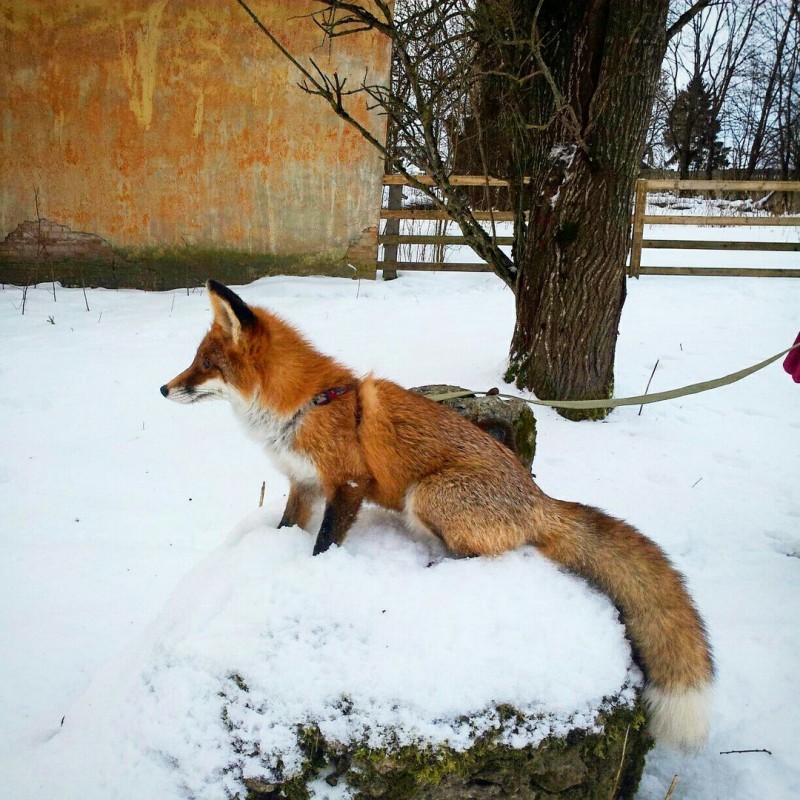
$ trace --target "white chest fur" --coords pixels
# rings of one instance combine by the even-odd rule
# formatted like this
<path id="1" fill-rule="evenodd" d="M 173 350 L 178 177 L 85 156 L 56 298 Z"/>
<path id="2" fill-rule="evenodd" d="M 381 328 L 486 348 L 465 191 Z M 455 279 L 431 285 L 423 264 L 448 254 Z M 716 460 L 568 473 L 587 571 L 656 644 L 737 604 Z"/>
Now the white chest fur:
<path id="1" fill-rule="evenodd" d="M 318 474 L 313 462 L 309 457 L 297 451 L 294 446 L 295 435 L 302 422 L 301 415 L 292 415 L 286 416 L 278 415 L 263 407 L 256 401 L 245 403 L 236 399 L 232 404 L 236 414 L 250 435 L 263 446 L 276 465 L 289 479 L 298 483 L 319 484 Z"/>

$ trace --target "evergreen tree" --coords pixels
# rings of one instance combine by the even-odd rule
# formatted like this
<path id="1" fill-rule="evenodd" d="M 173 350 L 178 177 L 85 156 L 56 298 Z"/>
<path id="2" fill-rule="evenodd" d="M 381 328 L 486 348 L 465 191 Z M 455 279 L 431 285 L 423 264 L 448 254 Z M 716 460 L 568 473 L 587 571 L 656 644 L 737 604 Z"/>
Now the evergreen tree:
<path id="1" fill-rule="evenodd" d="M 677 95 L 668 116 L 664 138 L 665 146 L 674 153 L 667 163 L 672 164 L 677 163 L 681 180 L 688 178 L 690 173 L 705 169 L 708 175 L 715 168 L 726 166 L 728 149 L 718 137 L 721 129 L 721 125 L 713 109 L 711 97 L 700 76 L 695 75 Z"/>

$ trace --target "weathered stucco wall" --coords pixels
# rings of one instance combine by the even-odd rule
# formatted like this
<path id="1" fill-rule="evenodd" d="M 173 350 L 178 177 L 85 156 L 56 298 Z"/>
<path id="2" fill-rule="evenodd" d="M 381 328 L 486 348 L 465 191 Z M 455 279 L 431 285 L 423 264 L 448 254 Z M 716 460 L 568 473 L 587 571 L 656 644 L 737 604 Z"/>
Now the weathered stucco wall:
<path id="1" fill-rule="evenodd" d="M 41 218 L 107 239 L 118 255 L 117 272 L 132 264 L 145 264 L 153 286 L 174 283 L 161 277 L 226 260 L 255 274 L 292 269 L 343 272 L 347 248 L 378 222 L 382 163 L 376 152 L 321 101 L 298 90 L 299 76 L 233 0 L 2 0 L 0 6 L 3 40 L 0 60 L 0 239 L 26 220 Z M 367 71 L 371 80 L 388 80 L 388 41 L 369 32 L 324 43 L 322 33 L 306 15 L 319 6 L 309 0 L 253 0 L 252 7 L 289 50 L 359 84 Z M 368 112 L 362 99 L 351 110 L 381 139 L 385 120 Z M 0 258 L 7 262 L 20 255 L 7 248 Z"/>

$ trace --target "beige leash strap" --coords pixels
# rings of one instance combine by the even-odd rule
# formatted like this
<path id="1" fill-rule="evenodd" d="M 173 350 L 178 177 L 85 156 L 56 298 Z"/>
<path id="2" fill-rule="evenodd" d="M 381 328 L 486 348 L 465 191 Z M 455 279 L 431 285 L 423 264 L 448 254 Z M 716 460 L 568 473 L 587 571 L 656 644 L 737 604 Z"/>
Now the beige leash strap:
<path id="1" fill-rule="evenodd" d="M 522 400 L 531 404 L 550 407 L 581 409 L 612 408 L 621 406 L 649 404 L 677 398 L 714 389 L 734 383 L 768 366 L 781 358 L 791 351 L 800 347 L 799 343 L 754 365 L 716 379 L 701 382 L 670 390 L 639 396 L 601 400 L 541 400 L 530 398 L 521 398 L 515 395 L 492 392 L 497 396 Z M 425 395 L 435 402 L 488 393 L 484 391 L 464 391 L 439 394 Z"/>

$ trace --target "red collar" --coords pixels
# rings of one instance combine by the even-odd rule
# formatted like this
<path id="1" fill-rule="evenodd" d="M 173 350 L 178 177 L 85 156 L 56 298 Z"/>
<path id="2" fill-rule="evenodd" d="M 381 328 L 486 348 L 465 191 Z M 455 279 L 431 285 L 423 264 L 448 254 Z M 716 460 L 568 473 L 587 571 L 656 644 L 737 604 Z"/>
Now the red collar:
<path id="1" fill-rule="evenodd" d="M 311 401 L 312 405 L 317 406 L 326 405 L 334 400 L 355 389 L 354 384 L 348 384 L 329 388 L 314 396 Z"/>

